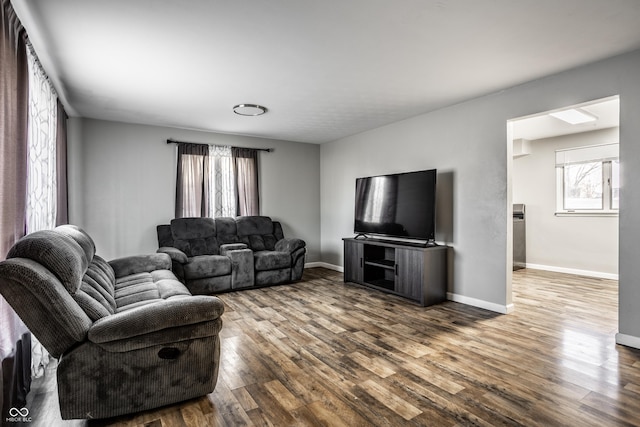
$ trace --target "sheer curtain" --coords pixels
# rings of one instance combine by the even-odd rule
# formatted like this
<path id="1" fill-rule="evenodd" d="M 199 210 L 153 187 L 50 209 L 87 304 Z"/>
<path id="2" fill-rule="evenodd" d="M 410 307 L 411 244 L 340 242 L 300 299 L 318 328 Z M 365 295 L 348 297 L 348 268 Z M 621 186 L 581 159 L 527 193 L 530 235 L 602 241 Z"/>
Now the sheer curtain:
<path id="1" fill-rule="evenodd" d="M 234 164 L 234 173 L 236 181 L 237 215 L 245 216 L 250 215 L 259 215 L 260 210 L 259 201 L 258 162 L 258 150 L 245 148 L 233 147 L 232 152 Z"/>
<path id="2" fill-rule="evenodd" d="M 210 199 L 208 217 L 226 217 L 235 216 L 236 212 L 236 202 L 233 169 L 233 165 L 232 150 L 230 146 L 223 146 L 209 145 L 209 162 L 212 167 L 209 176 Z"/>
<path id="3" fill-rule="evenodd" d="M 27 207 L 27 233 L 54 228 L 56 224 L 57 208 L 57 169 L 56 146 L 57 111 L 57 97 L 46 76 L 42 70 L 32 49 L 28 45 L 27 53 L 29 68 L 29 109 L 28 132 Z"/>
<path id="4" fill-rule="evenodd" d="M 58 129 L 61 125 L 65 115 L 59 119 L 58 115 L 60 107 L 57 95 L 40 65 L 32 47 L 28 44 L 27 54 L 29 69 L 29 87 L 28 150 L 26 228 L 27 233 L 54 228 L 58 223 L 58 202 L 59 198 L 66 206 L 66 179 L 64 180 L 65 192 L 59 192 L 60 183 L 59 174 L 66 174 L 66 159 L 60 161 L 57 151 L 59 146 L 66 146 L 66 135 L 58 135 Z M 49 354 L 36 338 L 32 337 L 31 343 L 32 357 L 31 367 L 33 376 L 38 377 L 42 376 L 50 360 Z"/>

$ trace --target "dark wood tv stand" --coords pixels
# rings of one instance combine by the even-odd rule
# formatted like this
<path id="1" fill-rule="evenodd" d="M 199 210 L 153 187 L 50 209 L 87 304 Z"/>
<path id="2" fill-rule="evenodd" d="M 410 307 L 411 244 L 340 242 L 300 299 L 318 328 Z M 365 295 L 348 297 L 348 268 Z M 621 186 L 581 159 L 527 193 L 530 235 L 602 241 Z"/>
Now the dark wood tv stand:
<path id="1" fill-rule="evenodd" d="M 423 306 L 435 304 L 446 300 L 447 284 L 447 246 L 425 246 L 405 245 L 401 242 L 393 242 L 373 239 L 364 239 L 344 238 L 344 281 L 356 283 L 413 300 Z"/>

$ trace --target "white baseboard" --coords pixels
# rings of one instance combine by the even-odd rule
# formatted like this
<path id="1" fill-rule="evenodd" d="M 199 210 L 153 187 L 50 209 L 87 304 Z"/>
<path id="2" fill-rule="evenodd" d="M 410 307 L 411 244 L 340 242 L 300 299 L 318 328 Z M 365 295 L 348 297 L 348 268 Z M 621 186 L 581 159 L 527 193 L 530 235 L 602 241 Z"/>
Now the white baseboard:
<path id="1" fill-rule="evenodd" d="M 460 295 L 449 292 L 447 292 L 447 299 L 456 302 L 480 308 L 495 312 L 502 314 L 508 314 L 514 311 L 514 304 L 502 305 L 493 303 L 486 301 Z"/>
<path id="2" fill-rule="evenodd" d="M 618 280 L 618 274 L 609 273 L 586 270 L 543 265 L 527 263 L 526 268 L 548 271 L 555 272 L 578 275 L 597 278 L 616 280 Z"/>
<path id="3" fill-rule="evenodd" d="M 344 272 L 344 268 L 341 266 L 331 264 L 323 262 L 311 262 L 305 264 L 305 268 L 316 268 L 318 267 L 325 268 L 336 271 L 340 272 Z"/>
<path id="4" fill-rule="evenodd" d="M 629 335 L 618 333 L 616 335 L 616 343 L 622 345 L 633 348 L 640 349 L 640 337 L 637 337 Z"/>

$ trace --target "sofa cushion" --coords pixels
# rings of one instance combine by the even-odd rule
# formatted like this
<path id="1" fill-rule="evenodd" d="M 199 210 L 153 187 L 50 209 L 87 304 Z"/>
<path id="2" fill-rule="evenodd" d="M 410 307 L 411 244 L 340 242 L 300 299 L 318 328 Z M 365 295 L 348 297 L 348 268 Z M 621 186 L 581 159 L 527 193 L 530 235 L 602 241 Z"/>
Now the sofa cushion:
<path id="1" fill-rule="evenodd" d="M 271 234 L 273 233 L 273 222 L 270 217 L 264 216 L 242 216 L 236 218 L 237 228 L 237 232 L 239 236 Z"/>
<path id="2" fill-rule="evenodd" d="M 215 255 L 219 254 L 219 244 L 216 235 L 215 221 L 211 218 L 178 218 L 171 221 L 171 230 L 173 241 L 173 246 L 182 251 L 189 257 L 203 255 Z"/>
<path id="3" fill-rule="evenodd" d="M 155 270 L 153 271 L 133 274 L 116 279 L 115 289 L 116 313 L 165 300 L 189 297 L 191 293 L 182 283 L 177 280 L 171 271 L 167 270 Z"/>
<path id="4" fill-rule="evenodd" d="M 267 251 L 254 252 L 254 264 L 255 270 L 260 271 L 272 270 L 286 268 L 290 267 L 291 259 L 291 255 L 285 252 Z"/>
<path id="5" fill-rule="evenodd" d="M 249 235 L 242 238 L 243 242 L 249 246 L 252 250 L 257 251 L 271 251 L 275 250 L 275 246 L 276 240 L 273 235 Z"/>
<path id="6" fill-rule="evenodd" d="M 220 217 L 215 219 L 216 232 L 219 245 L 235 243 L 239 242 L 238 241 L 237 230 L 236 222 L 234 218 L 226 217 Z"/>
<path id="7" fill-rule="evenodd" d="M 191 296 L 190 291 L 180 282 L 176 278 L 170 270 L 158 270 L 150 273 L 158 289 L 159 294 L 162 299 L 169 299 L 175 297 Z"/>
<path id="8" fill-rule="evenodd" d="M 185 280 L 196 279 L 226 275 L 231 274 L 231 262 L 228 257 L 219 255 L 202 255 L 200 256 L 195 256 L 190 258 L 188 263 L 184 265 L 184 270 Z"/>
<path id="9" fill-rule="evenodd" d="M 196 239 L 186 240 L 174 239 L 174 246 L 184 252 L 189 257 L 203 255 L 215 255 L 219 253 L 219 246 L 216 238 L 208 238 L 204 239 Z"/>
<path id="10" fill-rule="evenodd" d="M 238 235 L 241 242 L 247 244 L 249 248 L 255 251 L 262 251 L 266 250 L 273 251 L 277 240 L 274 234 L 274 227 L 273 222 L 270 217 L 264 216 L 245 216 L 236 218 Z"/>
<path id="11" fill-rule="evenodd" d="M 115 287 L 115 276 L 112 268 L 105 260 L 98 256 L 94 256 L 93 260 L 89 266 L 83 278 L 79 289 L 72 295 L 74 299 L 93 321 L 114 313 L 116 308 L 116 302 L 114 297 Z"/>
<path id="12" fill-rule="evenodd" d="M 139 307 L 140 303 L 150 303 L 161 299 L 157 286 L 155 284 L 151 273 L 145 272 L 122 277 L 117 279 L 115 287 L 115 299 L 118 312 L 130 305 L 134 304 Z"/>
<path id="13" fill-rule="evenodd" d="M 27 235 L 14 244 L 5 258 L 26 258 L 37 262 L 53 273 L 64 286 L 70 294 L 75 293 L 80 286 L 82 278 L 89 264 L 84 249 L 72 238 L 52 230 L 42 230 Z"/>
<path id="14" fill-rule="evenodd" d="M 174 238 L 186 240 L 211 237 L 216 235 L 215 222 L 212 218 L 178 218 L 171 220 L 171 227 L 172 237 Z"/>
<path id="15" fill-rule="evenodd" d="M 61 225 L 55 228 L 55 231 L 70 237 L 80 245 L 84 251 L 88 262 L 90 263 L 94 256 L 96 252 L 96 247 L 94 242 L 92 238 L 82 229 L 74 225 L 67 224 L 65 225 Z"/>

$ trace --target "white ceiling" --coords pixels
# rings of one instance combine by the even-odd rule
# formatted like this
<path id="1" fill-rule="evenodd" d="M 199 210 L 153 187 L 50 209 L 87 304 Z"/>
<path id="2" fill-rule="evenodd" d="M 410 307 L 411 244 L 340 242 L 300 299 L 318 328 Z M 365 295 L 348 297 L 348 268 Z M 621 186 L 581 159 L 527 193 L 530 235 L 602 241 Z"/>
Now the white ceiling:
<path id="1" fill-rule="evenodd" d="M 12 0 L 44 67 L 72 116 L 176 127 L 314 143 L 327 142 L 608 57 L 640 48 L 640 1 L 636 0 L 283 0 L 95 0 Z M 244 117 L 233 114 L 232 107 L 242 102 L 266 105 L 268 113 L 259 117 Z"/>
<path id="2" fill-rule="evenodd" d="M 549 115 L 550 112 L 544 112 L 527 117 L 513 120 L 512 123 L 512 135 L 513 139 L 519 139 L 534 140 L 564 135 L 586 132 L 615 127 L 619 127 L 619 97 L 615 96 L 606 99 L 593 101 L 579 105 L 565 106 L 575 108 L 591 113 L 596 119 L 595 121 L 579 124 L 570 124 Z"/>

